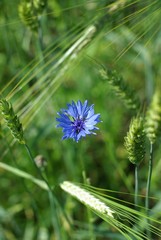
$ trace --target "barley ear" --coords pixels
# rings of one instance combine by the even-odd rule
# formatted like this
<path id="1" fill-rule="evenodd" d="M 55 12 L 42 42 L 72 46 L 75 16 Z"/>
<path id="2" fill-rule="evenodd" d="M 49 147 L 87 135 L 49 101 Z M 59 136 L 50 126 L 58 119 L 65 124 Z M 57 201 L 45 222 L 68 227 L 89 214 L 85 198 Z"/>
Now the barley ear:
<path id="1" fill-rule="evenodd" d="M 18 117 L 15 113 L 11 104 L 5 99 L 0 99 L 0 108 L 5 121 L 13 136 L 19 143 L 24 144 L 25 144 L 25 140 L 24 140 L 22 124 L 20 122 Z"/>
<path id="2" fill-rule="evenodd" d="M 104 214 L 107 216 L 114 218 L 113 213 L 115 212 L 102 201 L 98 198 L 96 197 L 88 191 L 71 182 L 67 181 L 64 181 L 60 186 L 63 190 L 69 194 L 74 197 L 79 201 L 84 204 L 88 207 L 89 207 L 93 210 L 100 214 Z"/>
<path id="3" fill-rule="evenodd" d="M 144 159 L 145 153 L 145 133 L 143 125 L 143 118 L 141 117 L 136 117 L 134 118 L 133 118 L 130 124 L 129 130 L 126 137 L 125 138 L 125 145 L 128 155 L 129 160 L 134 164 L 138 165 Z"/>
<path id="4" fill-rule="evenodd" d="M 102 78 L 108 82 L 111 87 L 111 88 L 116 95 L 121 99 L 122 99 L 125 104 L 129 109 L 134 110 L 138 110 L 138 109 L 140 106 L 140 102 L 135 93 L 125 82 L 122 76 L 118 74 L 115 70 L 107 70 L 103 68 L 99 70 L 99 72 Z"/>
<path id="5" fill-rule="evenodd" d="M 152 144 L 156 141 L 156 138 L 160 135 L 161 137 L 161 95 L 160 90 L 156 90 L 156 91 L 153 96 L 151 103 L 148 110 L 147 109 L 146 118 L 146 122 L 145 126 L 146 128 L 146 132 L 147 136 Z"/>

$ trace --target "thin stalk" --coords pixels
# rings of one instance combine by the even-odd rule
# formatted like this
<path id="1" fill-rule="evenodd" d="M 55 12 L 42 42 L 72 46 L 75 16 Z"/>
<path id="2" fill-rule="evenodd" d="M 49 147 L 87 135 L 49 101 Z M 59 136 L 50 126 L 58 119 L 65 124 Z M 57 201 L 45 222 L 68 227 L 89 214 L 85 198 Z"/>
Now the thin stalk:
<path id="1" fill-rule="evenodd" d="M 95 240 L 94 231 L 92 221 L 92 211 L 91 213 L 90 209 L 87 208 L 87 216 L 89 223 L 89 232 L 90 238 L 91 240 Z M 86 174 L 84 163 L 82 159 L 82 156 L 80 156 L 80 160 L 82 172 L 82 175 L 84 184 L 85 184 L 89 185 L 89 181 Z"/>
<path id="2" fill-rule="evenodd" d="M 60 225 L 58 221 L 56 210 L 56 205 L 55 207 L 56 200 L 54 196 L 53 195 L 52 189 L 48 181 L 43 175 L 40 169 L 36 164 L 33 157 L 31 152 L 30 149 L 27 144 L 24 144 L 25 147 L 28 154 L 30 158 L 30 159 L 34 165 L 39 175 L 42 179 L 47 185 L 49 189 L 48 191 L 48 195 L 50 204 L 51 212 L 52 223 L 55 231 L 56 236 L 56 240 L 57 239 L 61 240 L 60 231 Z"/>
<path id="3" fill-rule="evenodd" d="M 33 208 L 33 210 L 36 215 L 37 220 L 39 220 L 40 215 L 38 209 L 36 201 L 33 196 L 32 192 L 31 192 L 26 184 L 25 180 L 23 178 L 22 180 L 22 184 L 24 188 L 24 189 L 28 194 L 32 201 L 31 204 Z M 11 156 L 16 167 L 19 167 L 14 155 L 12 151 L 12 149 L 6 138 L 5 137 L 2 139 L 5 139 L 5 142 L 9 150 Z"/>
<path id="4" fill-rule="evenodd" d="M 138 203 L 138 183 L 139 185 L 138 178 L 138 166 L 139 165 L 135 164 L 135 194 L 134 199 L 135 209 L 137 209 Z"/>
<path id="5" fill-rule="evenodd" d="M 85 168 L 84 163 L 81 157 L 80 156 L 81 164 L 81 168 L 82 176 L 84 184 L 89 184 L 89 182 L 87 178 Z"/>
<path id="6" fill-rule="evenodd" d="M 153 162 L 153 145 L 154 144 L 150 143 L 150 155 L 149 162 L 148 177 L 147 182 L 146 193 L 145 206 L 147 213 L 147 217 L 149 217 L 149 198 L 150 194 L 151 178 L 152 174 Z M 151 237 L 151 233 L 149 229 L 147 227 L 147 235 L 149 240 L 153 239 Z M 148 225 L 150 222 L 150 221 L 148 218 L 147 221 Z"/>

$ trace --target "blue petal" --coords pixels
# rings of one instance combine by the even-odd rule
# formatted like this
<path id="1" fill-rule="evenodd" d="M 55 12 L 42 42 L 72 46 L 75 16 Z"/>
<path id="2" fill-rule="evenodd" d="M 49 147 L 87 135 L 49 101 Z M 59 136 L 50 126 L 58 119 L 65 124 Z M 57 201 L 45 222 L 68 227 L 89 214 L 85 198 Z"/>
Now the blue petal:
<path id="1" fill-rule="evenodd" d="M 77 102 L 77 110 L 80 117 L 82 117 L 82 106 L 83 108 L 81 101 L 79 99 Z"/>
<path id="2" fill-rule="evenodd" d="M 88 112 L 89 107 L 88 106 L 88 101 L 86 99 L 85 101 L 82 108 L 82 116 L 85 117 L 86 117 L 86 116 Z"/>
<path id="3" fill-rule="evenodd" d="M 68 115 L 69 115 L 74 118 L 76 118 L 78 114 L 77 115 L 77 110 L 75 104 L 73 104 L 75 102 L 72 102 L 72 105 L 71 104 L 67 104 L 68 108 L 66 111 Z"/>

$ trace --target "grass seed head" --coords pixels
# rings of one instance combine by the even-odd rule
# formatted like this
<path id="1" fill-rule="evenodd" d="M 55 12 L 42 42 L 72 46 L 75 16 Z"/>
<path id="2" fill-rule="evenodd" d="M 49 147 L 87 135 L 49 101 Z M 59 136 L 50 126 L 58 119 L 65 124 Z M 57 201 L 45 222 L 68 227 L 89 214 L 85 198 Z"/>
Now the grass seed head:
<path id="1" fill-rule="evenodd" d="M 15 113 L 11 104 L 5 99 L 0 99 L 0 108 L 5 121 L 13 136 L 19 143 L 24 144 L 25 142 L 23 134 L 23 130 L 22 125 L 19 120 L 18 116 Z"/>
<path id="2" fill-rule="evenodd" d="M 147 111 L 146 118 L 146 122 L 145 126 L 146 128 L 146 132 L 147 136 L 152 144 L 156 141 L 156 138 L 160 135 L 161 137 L 161 94 L 158 89 L 154 94 L 152 100 L 151 104 L 150 105 L 148 110 Z"/>
<path id="3" fill-rule="evenodd" d="M 125 138 L 125 146 L 127 150 L 129 160 L 134 164 L 140 164 L 140 162 L 144 159 L 145 151 L 145 133 L 143 125 L 143 118 L 141 117 L 135 117 L 137 118 L 133 118 L 130 124 L 129 130 L 126 137 Z"/>
<path id="4" fill-rule="evenodd" d="M 71 195 L 84 204 L 94 210 L 98 212 L 99 213 L 108 215 L 110 217 L 114 218 L 113 213 L 115 212 L 109 208 L 107 205 L 98 198 L 96 197 L 86 190 L 70 182 L 66 181 L 65 181 L 60 185 L 62 189 Z"/>
<path id="5" fill-rule="evenodd" d="M 121 76 L 114 70 L 108 70 L 108 71 L 102 68 L 100 71 L 101 78 L 102 77 L 105 81 L 106 79 L 108 83 L 111 87 L 111 88 L 115 94 L 116 95 L 122 100 L 129 109 L 134 110 L 138 110 L 140 106 L 140 102 L 135 93 L 125 82 L 122 76 Z"/>
<path id="6" fill-rule="evenodd" d="M 41 16 L 47 4 L 47 0 L 32 0 L 34 1 L 28 0 L 22 0 L 19 5 L 18 8 L 19 16 L 21 20 L 26 26 L 30 28 L 31 31 L 36 32 L 38 31 L 39 23 L 39 16 Z"/>

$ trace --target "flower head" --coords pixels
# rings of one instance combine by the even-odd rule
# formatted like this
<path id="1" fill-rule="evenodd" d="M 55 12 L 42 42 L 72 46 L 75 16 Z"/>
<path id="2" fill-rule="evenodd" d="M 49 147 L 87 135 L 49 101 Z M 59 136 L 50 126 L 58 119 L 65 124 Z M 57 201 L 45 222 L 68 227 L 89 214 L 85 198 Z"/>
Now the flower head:
<path id="1" fill-rule="evenodd" d="M 84 137 L 89 134 L 96 134 L 96 133 L 92 131 L 95 130 L 99 129 L 99 128 L 95 126 L 99 121 L 100 123 L 100 114 L 94 114 L 94 105 L 88 106 L 88 102 L 87 100 L 82 104 L 80 100 L 79 100 L 75 103 L 73 100 L 71 104 L 67 104 L 68 109 L 62 109 L 61 112 L 58 112 L 59 118 L 55 119 L 60 123 L 56 126 L 63 128 L 64 137 L 63 135 L 62 140 L 66 139 L 71 138 L 77 142 L 83 137 Z"/>

